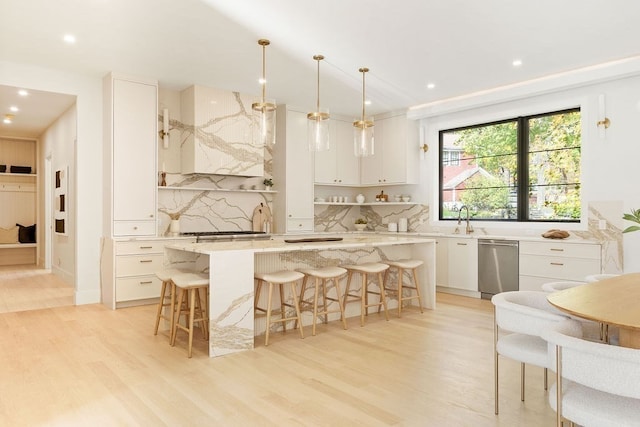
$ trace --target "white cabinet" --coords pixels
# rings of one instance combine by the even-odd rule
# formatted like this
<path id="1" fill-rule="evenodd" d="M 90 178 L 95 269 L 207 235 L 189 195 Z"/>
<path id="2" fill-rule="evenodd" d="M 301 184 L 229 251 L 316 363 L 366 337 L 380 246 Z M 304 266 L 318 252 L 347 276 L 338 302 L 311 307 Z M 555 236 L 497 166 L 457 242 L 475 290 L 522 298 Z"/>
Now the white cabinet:
<path id="1" fill-rule="evenodd" d="M 196 239 L 187 239 L 173 240 L 165 239 L 116 241 L 109 238 L 105 244 L 102 263 L 102 303 L 113 309 L 128 306 L 155 303 L 159 299 L 161 283 L 154 273 L 164 268 L 164 246 L 179 242 L 194 242 Z"/>
<path id="2" fill-rule="evenodd" d="M 360 183 L 360 166 L 359 159 L 354 155 L 353 144 L 353 126 L 352 122 L 339 119 L 330 118 L 330 149 L 326 151 L 315 152 L 315 183 L 323 185 L 350 186 L 358 186 Z"/>
<path id="3" fill-rule="evenodd" d="M 277 142 L 273 148 L 273 178 L 279 190 L 274 197 L 274 211 L 275 233 L 285 233 L 314 232 L 314 207 L 313 203 L 314 193 L 314 170 L 313 153 L 309 151 L 307 141 L 307 123 L 306 112 L 284 105 L 279 105 L 277 112 Z"/>
<path id="4" fill-rule="evenodd" d="M 264 147 L 253 145 L 253 118 L 251 106 L 254 97 L 230 91 L 200 86 L 192 86 L 181 92 L 181 119 L 185 125 L 181 134 L 181 170 L 183 174 L 201 173 L 206 174 L 248 176 L 262 176 L 264 172 Z"/>
<path id="5" fill-rule="evenodd" d="M 478 292 L 478 267 L 477 259 L 478 253 L 477 240 L 472 238 L 438 237 L 436 240 L 436 284 L 441 287 L 460 290 Z"/>
<path id="6" fill-rule="evenodd" d="M 105 222 L 105 234 L 111 236 L 139 235 L 156 235 L 156 197 L 157 177 L 156 172 L 157 132 L 157 82 L 110 74 L 104 78 L 105 124 L 105 158 L 106 184 L 109 188 L 105 192 L 105 205 L 110 207 Z"/>
<path id="7" fill-rule="evenodd" d="M 447 286 L 449 280 L 448 269 L 448 246 L 449 238 L 436 238 L 436 282 L 437 286 Z"/>
<path id="8" fill-rule="evenodd" d="M 448 247 L 448 287 L 453 288 L 472 291 L 478 291 L 478 266 L 477 261 L 478 255 L 477 240 L 470 238 L 449 238 Z"/>
<path id="9" fill-rule="evenodd" d="M 521 241 L 519 248 L 519 289 L 540 291 L 543 283 L 555 281 L 582 281 L 588 275 L 601 273 L 601 248 L 599 244 L 586 243 L 538 242 Z"/>
<path id="10" fill-rule="evenodd" d="M 418 183 L 418 163 L 419 155 L 418 144 L 419 140 L 418 133 L 419 129 L 416 121 L 408 120 L 403 112 L 401 115 L 394 115 L 380 119 L 376 119 L 374 125 L 375 155 L 361 158 L 361 175 L 360 179 L 361 185 L 389 185 Z"/>

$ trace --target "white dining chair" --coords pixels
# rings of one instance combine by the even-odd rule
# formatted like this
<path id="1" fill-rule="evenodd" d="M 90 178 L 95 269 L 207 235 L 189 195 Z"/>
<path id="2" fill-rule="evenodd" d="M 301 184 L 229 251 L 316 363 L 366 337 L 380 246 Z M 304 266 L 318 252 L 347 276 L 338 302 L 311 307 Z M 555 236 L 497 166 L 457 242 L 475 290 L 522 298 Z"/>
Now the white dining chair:
<path id="1" fill-rule="evenodd" d="M 548 343 L 548 362 L 553 365 L 556 372 L 556 383 L 550 388 L 549 403 L 557 414 L 557 426 L 561 427 L 563 418 L 583 426 L 601 426 L 605 427 L 640 426 L 640 350 L 585 340 L 581 338 L 581 324 L 572 319 L 551 326 L 541 335 Z"/>
<path id="2" fill-rule="evenodd" d="M 499 368 L 498 363 L 499 355 L 521 362 L 521 401 L 525 400 L 525 363 L 544 368 L 544 388 L 547 389 L 547 370 L 550 366 L 547 353 L 547 343 L 541 337 L 542 332 L 549 326 L 569 318 L 552 306 L 547 300 L 547 293 L 540 291 L 510 291 L 494 295 L 491 300 L 494 306 L 494 368 L 495 414 L 499 413 L 499 395 L 498 391 L 499 375 Z"/>
<path id="3" fill-rule="evenodd" d="M 615 274 L 604 273 L 600 274 L 589 275 L 585 277 L 585 281 L 589 283 L 590 283 L 610 278 L 619 276 L 619 274 Z"/>

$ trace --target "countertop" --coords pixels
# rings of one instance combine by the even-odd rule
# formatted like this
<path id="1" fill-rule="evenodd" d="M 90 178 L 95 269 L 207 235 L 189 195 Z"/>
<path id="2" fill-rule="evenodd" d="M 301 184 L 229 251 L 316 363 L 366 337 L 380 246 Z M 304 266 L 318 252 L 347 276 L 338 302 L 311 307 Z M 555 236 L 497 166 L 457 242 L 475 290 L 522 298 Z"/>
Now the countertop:
<path id="1" fill-rule="evenodd" d="M 270 239 L 225 242 L 175 243 L 166 246 L 167 248 L 205 254 L 223 251 L 229 252 L 238 251 L 251 251 L 257 253 L 301 251 L 331 249 L 346 249 L 364 247 L 371 247 L 426 243 L 435 243 L 434 239 L 416 234 L 388 235 L 376 233 L 331 233 L 333 234 L 275 235 Z M 314 237 L 328 237 L 337 236 L 344 240 L 337 241 L 303 242 L 288 243 L 284 240 Z"/>

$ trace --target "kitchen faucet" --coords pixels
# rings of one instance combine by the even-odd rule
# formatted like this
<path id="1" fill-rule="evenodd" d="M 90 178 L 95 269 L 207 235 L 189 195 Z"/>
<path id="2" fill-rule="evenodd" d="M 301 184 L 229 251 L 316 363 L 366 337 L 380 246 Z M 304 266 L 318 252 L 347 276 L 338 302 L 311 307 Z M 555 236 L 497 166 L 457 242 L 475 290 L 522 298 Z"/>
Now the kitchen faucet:
<path id="1" fill-rule="evenodd" d="M 463 209 L 466 209 L 466 234 L 470 234 L 474 231 L 469 221 L 470 219 L 469 210 L 468 206 L 464 205 L 462 205 L 459 210 L 458 221 L 458 225 L 462 224 L 461 223 L 461 214 Z"/>

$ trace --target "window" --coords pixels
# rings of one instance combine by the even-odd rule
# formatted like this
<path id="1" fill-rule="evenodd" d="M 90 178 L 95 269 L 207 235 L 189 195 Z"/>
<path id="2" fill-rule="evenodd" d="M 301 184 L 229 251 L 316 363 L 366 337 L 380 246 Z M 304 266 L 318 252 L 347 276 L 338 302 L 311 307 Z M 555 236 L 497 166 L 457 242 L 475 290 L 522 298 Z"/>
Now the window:
<path id="1" fill-rule="evenodd" d="M 581 135 L 579 108 L 518 118 L 491 123 L 440 131 L 440 197 L 439 216 L 440 220 L 457 219 L 460 206 L 467 205 L 474 220 L 511 221 L 532 221 L 578 222 L 581 216 L 580 179 Z"/>

